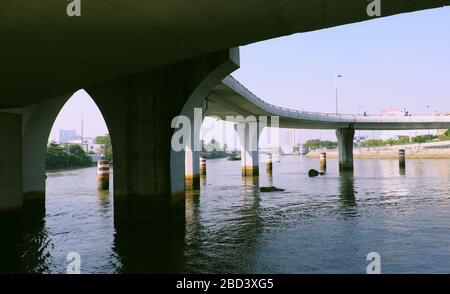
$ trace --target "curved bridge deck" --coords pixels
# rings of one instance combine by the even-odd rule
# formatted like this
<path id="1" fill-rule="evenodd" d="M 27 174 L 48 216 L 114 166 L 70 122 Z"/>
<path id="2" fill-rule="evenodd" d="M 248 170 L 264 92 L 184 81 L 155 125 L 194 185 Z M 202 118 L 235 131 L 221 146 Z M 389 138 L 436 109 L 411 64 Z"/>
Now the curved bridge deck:
<path id="1" fill-rule="evenodd" d="M 213 89 L 207 99 L 207 115 L 211 116 L 213 115 L 225 120 L 227 116 L 248 116 L 252 115 L 257 117 L 262 116 L 279 116 L 280 127 L 287 128 L 312 129 L 335 129 L 350 128 L 364 130 L 399 130 L 422 129 L 445 129 L 450 128 L 450 115 L 415 115 L 391 115 L 371 114 L 363 115 L 341 114 L 335 114 L 312 112 L 290 109 L 277 106 L 270 104 L 259 98 L 231 76 L 229 76 Z"/>

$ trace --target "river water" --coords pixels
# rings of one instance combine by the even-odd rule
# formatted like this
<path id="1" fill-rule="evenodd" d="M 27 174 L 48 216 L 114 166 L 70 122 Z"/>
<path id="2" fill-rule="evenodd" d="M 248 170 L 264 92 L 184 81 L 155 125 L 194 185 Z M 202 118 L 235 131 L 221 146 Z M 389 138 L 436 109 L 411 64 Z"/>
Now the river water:
<path id="1" fill-rule="evenodd" d="M 186 230 L 184 240 L 168 240 L 169 253 L 152 252 L 153 237 L 138 232 L 133 235 L 119 236 L 114 229 L 112 192 L 97 192 L 96 187 L 96 168 L 90 168 L 48 173 L 45 217 L 25 229 L 25 238 L 20 245 L 21 251 L 20 272 L 65 273 L 67 266 L 66 255 L 73 250 L 81 255 L 81 273 L 175 272 L 188 273 L 365 273 L 369 263 L 366 259 L 368 252 L 378 252 L 381 257 L 381 272 L 386 273 L 450 273 L 450 160 L 408 160 L 405 173 L 400 172 L 396 160 L 356 160 L 354 175 L 339 175 L 336 160 L 328 160 L 328 170 L 325 176 L 309 178 L 306 172 L 311 168 L 318 168 L 318 160 L 292 156 L 285 156 L 273 164 L 273 176 L 266 176 L 262 162 L 260 177 L 243 179 L 240 174 L 240 162 L 221 159 L 207 161 L 207 178 L 202 180 L 201 192 L 188 193 L 186 200 Z M 282 188 L 284 192 L 260 193 L 258 187 L 271 185 Z"/>

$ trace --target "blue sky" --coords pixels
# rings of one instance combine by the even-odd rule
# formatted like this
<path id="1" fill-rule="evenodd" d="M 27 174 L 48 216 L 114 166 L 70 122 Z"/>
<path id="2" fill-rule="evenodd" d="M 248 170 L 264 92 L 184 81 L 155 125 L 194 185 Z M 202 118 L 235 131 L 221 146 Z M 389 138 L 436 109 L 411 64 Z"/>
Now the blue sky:
<path id="1" fill-rule="evenodd" d="M 406 14 L 312 32 L 285 37 L 257 43 L 241 48 L 241 68 L 233 75 L 256 94 L 267 101 L 284 107 L 301 108 L 312 111 L 334 112 L 335 106 L 334 72 L 344 75 L 338 82 L 340 101 L 340 109 L 345 113 L 354 113 L 358 111 L 358 105 L 364 105 L 364 109 L 371 113 L 376 113 L 387 108 L 407 108 L 414 112 L 425 112 L 424 104 L 433 104 L 441 110 L 450 110 L 450 8 L 446 8 Z"/>
<path id="2" fill-rule="evenodd" d="M 328 112 L 335 112 L 335 91 L 334 78 L 336 72 L 344 77 L 338 80 L 339 102 L 340 113 L 357 113 L 359 109 L 368 113 L 378 113 L 386 109 L 405 108 L 412 113 L 426 113 L 426 105 L 432 105 L 429 111 L 450 112 L 450 7 L 375 19 L 365 22 L 279 38 L 240 47 L 241 68 L 232 75 L 261 98 L 270 103 L 280 106 L 311 111 Z M 107 129 L 96 106 L 84 92 L 78 92 L 65 106 L 58 117 L 49 139 L 58 140 L 58 129 L 80 129 L 80 119 L 82 111 L 85 121 L 85 132 L 87 136 L 94 136 L 106 133 Z M 300 131 L 302 141 L 319 136 L 325 139 L 334 139 L 333 131 L 305 131 Z M 205 124 L 209 127 L 219 124 L 208 119 Z M 380 137 L 382 133 L 370 135 Z M 232 144 L 231 139 L 227 136 L 228 143 Z"/>

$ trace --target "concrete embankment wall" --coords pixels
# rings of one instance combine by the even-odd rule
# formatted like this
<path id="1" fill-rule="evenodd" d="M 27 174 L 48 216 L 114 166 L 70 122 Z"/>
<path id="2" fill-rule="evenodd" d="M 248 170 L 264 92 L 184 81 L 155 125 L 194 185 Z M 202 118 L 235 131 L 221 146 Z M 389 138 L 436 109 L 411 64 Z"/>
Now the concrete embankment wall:
<path id="1" fill-rule="evenodd" d="M 398 159 L 398 149 L 403 149 L 400 147 L 397 149 L 387 150 L 380 150 L 372 149 L 374 150 L 360 149 L 354 148 L 353 154 L 355 159 Z M 407 159 L 450 159 L 450 149 L 432 149 L 416 150 L 413 149 L 405 151 Z M 326 152 L 329 159 L 338 159 L 338 154 L 337 150 L 324 150 L 322 151 L 314 151 L 310 152 L 305 156 L 309 158 L 319 158 L 321 152 Z"/>

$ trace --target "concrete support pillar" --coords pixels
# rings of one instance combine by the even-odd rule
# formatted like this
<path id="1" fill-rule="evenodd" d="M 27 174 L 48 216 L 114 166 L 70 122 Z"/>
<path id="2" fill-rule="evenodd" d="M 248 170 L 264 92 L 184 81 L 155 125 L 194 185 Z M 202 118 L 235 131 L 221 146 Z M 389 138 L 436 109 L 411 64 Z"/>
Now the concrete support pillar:
<path id="1" fill-rule="evenodd" d="M 61 109 L 70 97 L 70 95 L 65 95 L 49 99 L 40 103 L 21 108 L 9 109 L 6 112 L 18 114 L 22 117 L 23 150 L 22 169 L 23 174 L 22 179 L 23 205 L 26 213 L 30 212 L 41 216 L 45 215 L 45 199 L 46 167 L 45 167 L 47 143 L 50 132 L 54 122 Z"/>
<path id="2" fill-rule="evenodd" d="M 171 228 L 184 230 L 185 208 L 185 156 L 184 148 L 174 148 L 173 136 L 179 132 L 188 121 L 181 119 L 189 116 L 195 107 L 200 107 L 211 89 L 226 76 L 237 68 L 238 56 L 236 50 L 232 49 L 217 52 L 131 75 L 98 85 L 87 90 L 100 109 L 108 126 L 114 152 L 114 213 L 116 226 L 128 224 L 149 226 L 167 233 Z M 185 143 L 187 138 L 183 138 Z"/>
<path id="3" fill-rule="evenodd" d="M 20 114 L 0 112 L 0 132 L 1 136 L 0 143 L 0 213 L 9 213 L 20 212 L 22 209 L 22 140 L 22 117 Z"/>
<path id="4" fill-rule="evenodd" d="M 344 129 L 337 129 L 336 134 L 338 143 L 339 155 L 339 170 L 342 172 L 353 171 L 353 143 L 355 131 L 351 128 L 346 128 Z"/>
<path id="5" fill-rule="evenodd" d="M 200 189 L 200 154 L 202 146 L 201 145 L 200 135 L 202 122 L 204 118 L 204 113 L 203 108 L 197 108 L 192 112 L 194 113 L 193 117 L 190 117 L 191 125 L 191 134 L 190 139 L 186 147 L 185 154 L 185 190 L 196 190 Z"/>
<path id="6" fill-rule="evenodd" d="M 239 123 L 235 125 L 235 130 L 238 134 L 240 142 L 241 148 L 241 170 L 243 176 L 254 176 L 259 175 L 259 152 L 258 143 L 261 130 L 260 129 L 257 120 L 249 122 Z"/>
<path id="7" fill-rule="evenodd" d="M 198 151 L 193 151 L 189 148 L 187 148 L 185 154 L 185 189 L 188 190 L 198 190 L 200 187 L 200 152 Z"/>

